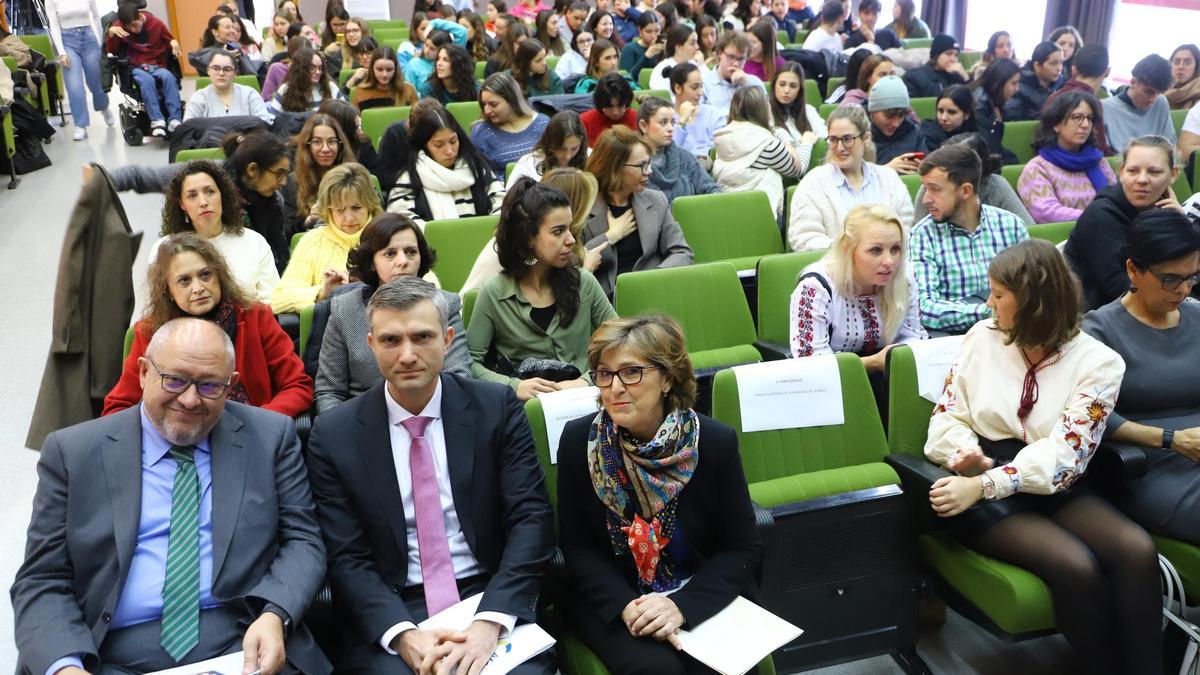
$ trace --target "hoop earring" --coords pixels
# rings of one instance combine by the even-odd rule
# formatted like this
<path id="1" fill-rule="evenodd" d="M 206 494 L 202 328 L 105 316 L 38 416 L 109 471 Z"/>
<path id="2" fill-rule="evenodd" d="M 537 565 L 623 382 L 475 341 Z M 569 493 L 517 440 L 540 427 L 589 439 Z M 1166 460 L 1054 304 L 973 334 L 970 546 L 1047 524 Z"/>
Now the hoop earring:
<path id="1" fill-rule="evenodd" d="M 530 255 L 523 261 L 526 266 L 531 267 L 535 266 L 538 262 L 538 260 L 534 255 Z"/>

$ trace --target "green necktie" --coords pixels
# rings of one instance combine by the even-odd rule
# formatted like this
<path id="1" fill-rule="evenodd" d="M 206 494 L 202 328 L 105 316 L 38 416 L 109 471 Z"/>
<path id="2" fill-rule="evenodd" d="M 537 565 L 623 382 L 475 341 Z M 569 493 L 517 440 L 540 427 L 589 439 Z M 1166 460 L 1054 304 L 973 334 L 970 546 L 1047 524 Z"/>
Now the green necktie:
<path id="1" fill-rule="evenodd" d="M 170 454 L 177 464 L 174 480 L 163 599 L 160 645 L 177 662 L 195 647 L 199 640 L 199 518 L 200 486 L 193 455 L 194 447 L 171 446 Z"/>

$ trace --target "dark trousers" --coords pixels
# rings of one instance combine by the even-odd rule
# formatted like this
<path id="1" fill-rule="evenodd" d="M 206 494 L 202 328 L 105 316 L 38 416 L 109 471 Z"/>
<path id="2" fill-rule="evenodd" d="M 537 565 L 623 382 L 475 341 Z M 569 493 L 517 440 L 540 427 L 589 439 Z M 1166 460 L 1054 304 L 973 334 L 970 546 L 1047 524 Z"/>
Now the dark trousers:
<path id="1" fill-rule="evenodd" d="M 242 650 L 242 633 L 237 625 L 242 613 L 223 607 L 200 612 L 200 629 L 199 644 L 178 663 L 160 646 L 161 622 L 156 620 L 110 631 L 99 649 L 102 663 L 101 673 L 134 673 L 149 672 L 171 668 L 181 664 L 202 661 Z"/>

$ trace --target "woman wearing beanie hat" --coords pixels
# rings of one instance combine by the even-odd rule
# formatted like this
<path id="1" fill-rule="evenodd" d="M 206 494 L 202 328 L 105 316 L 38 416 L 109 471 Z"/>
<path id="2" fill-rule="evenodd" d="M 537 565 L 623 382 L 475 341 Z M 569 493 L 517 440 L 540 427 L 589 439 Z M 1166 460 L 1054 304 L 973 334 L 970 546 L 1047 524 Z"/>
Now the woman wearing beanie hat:
<path id="1" fill-rule="evenodd" d="M 888 166 L 900 174 L 910 174 L 915 173 L 922 157 L 927 151 L 926 139 L 920 127 L 909 118 L 910 104 L 909 94 L 902 80 L 894 75 L 880 79 L 872 88 L 866 105 L 871 125 L 870 129 L 875 145 L 877 162 Z"/>
<path id="2" fill-rule="evenodd" d="M 951 35 L 939 34 L 933 38 L 928 64 L 908 71 L 903 78 L 911 97 L 938 97 L 944 88 L 956 84 L 967 84 L 969 77 L 958 59 L 960 46 Z"/>

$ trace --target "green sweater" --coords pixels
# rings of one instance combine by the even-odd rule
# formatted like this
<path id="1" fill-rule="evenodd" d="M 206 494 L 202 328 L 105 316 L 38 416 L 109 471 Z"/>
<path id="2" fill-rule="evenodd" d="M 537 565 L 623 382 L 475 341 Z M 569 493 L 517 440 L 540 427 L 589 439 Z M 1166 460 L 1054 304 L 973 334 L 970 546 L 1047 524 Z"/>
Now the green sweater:
<path id="1" fill-rule="evenodd" d="M 473 360 L 472 373 L 477 379 L 508 384 L 515 389 L 521 380 L 491 371 L 483 366 L 490 348 L 495 347 L 497 353 L 506 356 L 515 364 L 527 358 L 546 358 L 573 364 L 584 374 L 588 370 L 587 347 L 593 332 L 605 321 L 617 316 L 599 283 L 590 272 L 580 269 L 579 308 L 570 324 L 562 325 L 560 315 L 556 314 L 545 332 L 530 317 L 532 306 L 523 296 L 515 279 L 503 273 L 491 279 L 480 289 L 467 332 L 468 347 Z"/>

